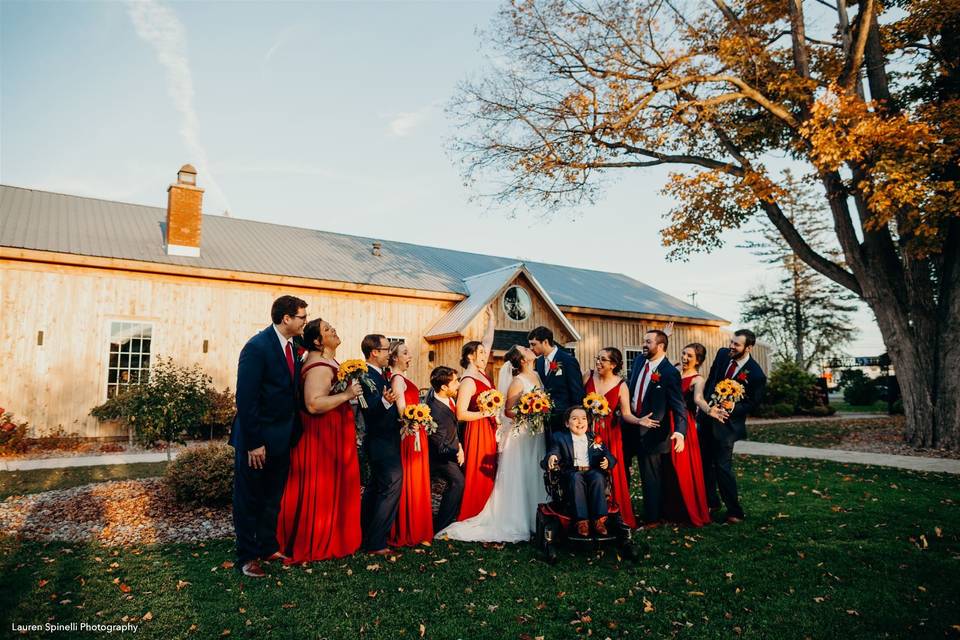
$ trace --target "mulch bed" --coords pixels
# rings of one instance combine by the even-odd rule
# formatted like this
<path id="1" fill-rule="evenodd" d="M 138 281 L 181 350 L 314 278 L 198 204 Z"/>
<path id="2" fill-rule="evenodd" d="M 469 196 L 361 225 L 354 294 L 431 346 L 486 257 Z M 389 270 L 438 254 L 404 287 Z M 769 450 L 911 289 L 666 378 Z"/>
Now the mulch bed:
<path id="1" fill-rule="evenodd" d="M 915 448 L 904 442 L 903 426 L 899 425 L 860 431 L 853 431 L 845 435 L 843 441 L 830 447 L 831 449 L 933 458 L 960 459 L 960 451 L 951 451 L 947 450 Z"/>

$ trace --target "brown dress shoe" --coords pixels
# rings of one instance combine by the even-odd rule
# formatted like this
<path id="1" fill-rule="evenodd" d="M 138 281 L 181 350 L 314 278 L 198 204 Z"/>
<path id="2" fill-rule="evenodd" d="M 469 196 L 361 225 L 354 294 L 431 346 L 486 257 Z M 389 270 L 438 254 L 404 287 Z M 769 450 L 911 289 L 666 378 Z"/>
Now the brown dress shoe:
<path id="1" fill-rule="evenodd" d="M 582 537 L 588 537 L 590 533 L 589 528 L 589 520 L 581 520 L 576 522 L 576 527 L 578 535 Z"/>
<path id="2" fill-rule="evenodd" d="M 254 559 L 245 563 L 242 567 L 242 571 L 243 575 L 253 578 L 262 578 L 266 576 L 266 574 L 261 567 L 258 560 Z"/>
<path id="3" fill-rule="evenodd" d="M 371 555 L 380 556 L 385 556 L 389 555 L 394 552 L 390 548 L 386 547 L 386 548 L 368 552 L 370 556 Z"/>
<path id="4" fill-rule="evenodd" d="M 594 521 L 594 531 L 599 535 L 604 536 L 608 535 L 608 531 L 605 525 L 606 525 L 607 516 L 603 516 Z"/>
<path id="5" fill-rule="evenodd" d="M 277 551 L 272 554 L 264 559 L 266 561 L 282 561 L 290 559 L 281 552 Z"/>
<path id="6" fill-rule="evenodd" d="M 725 519 L 726 524 L 734 525 L 739 524 L 743 522 L 743 519 L 738 517 L 733 516 L 729 516 Z"/>
<path id="7" fill-rule="evenodd" d="M 662 522 L 658 521 L 648 522 L 643 524 L 642 529 L 648 530 L 658 528 L 662 526 Z"/>

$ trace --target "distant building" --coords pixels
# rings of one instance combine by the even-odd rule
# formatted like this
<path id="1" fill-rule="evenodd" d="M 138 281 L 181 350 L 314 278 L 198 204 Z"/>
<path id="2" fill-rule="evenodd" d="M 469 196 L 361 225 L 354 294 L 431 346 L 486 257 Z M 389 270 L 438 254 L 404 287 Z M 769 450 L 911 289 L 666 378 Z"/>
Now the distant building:
<path id="1" fill-rule="evenodd" d="M 612 345 L 623 350 L 628 368 L 639 354 L 644 331 L 676 322 L 668 353 L 675 362 L 684 344 L 698 341 L 707 346 L 710 357 L 730 339 L 720 328 L 729 322 L 624 275 L 450 250 L 202 214 L 203 189 L 197 186 L 195 169 L 186 164 L 169 190 L 166 209 L 0 185 L 0 286 L 4 306 L 0 319 L 0 404 L 39 429 L 58 427 L 87 436 L 114 435 L 116 426 L 100 424 L 87 413 L 126 386 L 142 382 L 157 356 L 170 356 L 182 364 L 200 363 L 220 388 L 234 386 L 239 351 L 250 336 L 268 324 L 271 300 L 286 293 L 307 299 L 309 318 L 322 317 L 334 324 L 343 340 L 340 358 L 358 357 L 361 336 L 378 331 L 412 346 L 412 378 L 426 387 L 430 370 L 439 363 L 458 367 L 460 347 L 483 332 L 483 308 L 496 301 L 497 329 L 490 373 L 495 374 L 509 345 L 526 342 L 526 333 L 535 326 L 548 325 L 588 370 L 598 349 Z M 754 355 L 768 369 L 769 349 L 759 344 Z"/>

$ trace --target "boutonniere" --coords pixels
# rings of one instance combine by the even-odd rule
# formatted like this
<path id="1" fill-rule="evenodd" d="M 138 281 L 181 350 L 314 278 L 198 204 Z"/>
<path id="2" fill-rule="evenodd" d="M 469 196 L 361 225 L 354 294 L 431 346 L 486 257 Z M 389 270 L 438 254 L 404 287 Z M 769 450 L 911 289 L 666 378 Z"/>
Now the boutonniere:
<path id="1" fill-rule="evenodd" d="M 296 349 L 297 358 L 302 362 L 306 360 L 307 351 L 303 347 L 297 346 Z"/>
<path id="2" fill-rule="evenodd" d="M 747 372 L 743 371 L 736 376 L 736 380 L 742 383 L 747 382 L 748 376 Z"/>
<path id="3" fill-rule="evenodd" d="M 554 360 L 550 362 L 549 371 L 557 375 L 562 375 L 562 369 L 559 363 Z"/>
<path id="4" fill-rule="evenodd" d="M 661 376 L 659 372 L 656 371 L 652 373 L 651 378 L 651 382 L 654 383 L 659 383 L 661 379 Z"/>
<path id="5" fill-rule="evenodd" d="M 602 449 L 603 445 L 603 444 L 602 440 L 600 436 L 595 436 L 592 444 L 591 447 L 595 449 Z"/>

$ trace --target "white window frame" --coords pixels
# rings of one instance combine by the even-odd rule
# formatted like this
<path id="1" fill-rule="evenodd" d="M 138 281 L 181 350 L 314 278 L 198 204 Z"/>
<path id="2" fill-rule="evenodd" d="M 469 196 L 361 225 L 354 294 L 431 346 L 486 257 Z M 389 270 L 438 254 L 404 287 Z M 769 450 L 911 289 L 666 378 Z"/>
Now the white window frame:
<path id="1" fill-rule="evenodd" d="M 624 359 L 623 368 L 624 368 L 623 373 L 625 379 L 629 379 L 630 373 L 630 367 L 631 361 L 628 355 L 629 351 L 637 353 L 633 359 L 634 361 L 638 358 L 642 358 L 642 346 L 627 346 L 623 348 L 623 355 Z"/>
<path id="2" fill-rule="evenodd" d="M 500 297 L 501 308 L 508 321 L 517 324 L 521 324 L 529 321 L 534 312 L 533 297 L 526 287 L 525 287 L 515 282 L 504 289 L 503 293 Z M 510 289 L 515 287 L 521 289 L 526 295 L 529 301 L 529 307 L 524 318 L 518 320 L 511 317 L 505 305 L 506 294 Z"/>
<path id="3" fill-rule="evenodd" d="M 104 357 L 103 361 L 105 365 L 103 379 L 103 388 L 101 396 L 104 400 L 109 399 L 109 393 L 111 386 L 117 387 L 118 391 L 121 387 L 133 385 L 122 385 L 118 382 L 110 383 L 110 369 L 120 370 L 119 366 L 111 367 L 110 363 L 111 351 L 110 346 L 113 340 L 112 324 L 119 323 L 135 324 L 149 327 L 151 349 L 149 354 L 150 358 L 150 366 L 145 370 L 152 371 L 157 355 L 157 338 L 156 329 L 157 325 L 155 321 L 136 318 L 111 317 L 106 320 L 105 324 Z M 137 355 L 142 356 L 144 352 L 140 351 Z M 141 366 L 136 370 L 143 371 Z M 118 366 L 120 353 L 118 355 Z"/>

